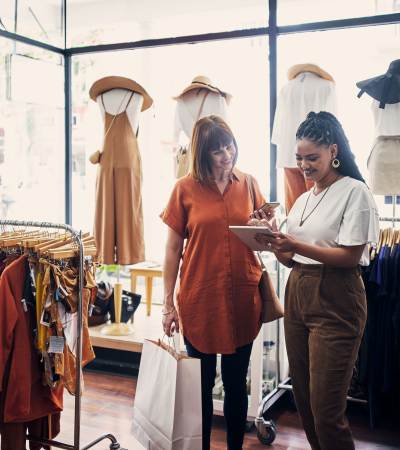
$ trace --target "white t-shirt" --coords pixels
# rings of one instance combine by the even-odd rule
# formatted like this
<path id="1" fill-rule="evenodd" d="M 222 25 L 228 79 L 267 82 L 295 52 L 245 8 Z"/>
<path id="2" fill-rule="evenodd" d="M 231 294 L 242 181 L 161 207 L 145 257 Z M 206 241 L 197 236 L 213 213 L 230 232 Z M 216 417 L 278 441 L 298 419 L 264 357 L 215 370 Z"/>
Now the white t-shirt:
<path id="1" fill-rule="evenodd" d="M 186 136 L 186 139 L 191 139 L 192 132 L 195 122 L 196 122 L 203 98 L 207 90 L 203 89 L 199 90 L 195 89 L 185 94 L 181 97 L 177 99 L 175 114 L 174 139 L 175 142 L 179 142 L 179 136 L 182 130 Z M 227 118 L 227 106 L 226 99 L 217 93 L 210 91 L 207 95 L 199 119 L 211 115 L 216 115 L 226 120 Z"/>
<path id="2" fill-rule="evenodd" d="M 335 86 L 334 82 L 324 79 L 313 73 L 309 72 L 304 72 L 299 74 L 293 79 L 288 82 L 281 90 L 278 97 L 271 141 L 277 145 L 277 160 L 276 167 L 281 168 L 293 168 L 297 167 L 295 156 L 296 150 L 296 132 L 300 124 L 305 120 L 308 113 L 312 111 L 316 112 L 325 111 L 336 114 L 336 101 Z"/>
<path id="3" fill-rule="evenodd" d="M 384 109 L 379 108 L 379 102 L 374 99 L 371 106 L 373 113 L 375 125 L 375 133 L 376 137 L 381 136 L 400 136 L 400 103 L 390 104 L 386 104 Z"/>
<path id="4" fill-rule="evenodd" d="M 313 190 L 306 192 L 298 198 L 290 211 L 287 220 L 288 233 L 297 239 L 306 243 L 324 247 L 354 246 L 369 243 L 377 243 L 379 236 L 379 216 L 376 204 L 370 191 L 364 183 L 349 177 L 343 177 L 331 185 L 329 190 L 316 208 L 300 227 L 299 224 L 304 210 L 303 219 L 309 214 L 327 191 L 325 190 L 314 196 Z M 305 264 L 320 264 L 320 262 L 300 255 L 295 254 L 293 261 Z M 370 260 L 367 245 L 360 259 L 360 265 L 368 265 Z M 304 209 L 308 198 L 309 198 L 306 210 Z"/>

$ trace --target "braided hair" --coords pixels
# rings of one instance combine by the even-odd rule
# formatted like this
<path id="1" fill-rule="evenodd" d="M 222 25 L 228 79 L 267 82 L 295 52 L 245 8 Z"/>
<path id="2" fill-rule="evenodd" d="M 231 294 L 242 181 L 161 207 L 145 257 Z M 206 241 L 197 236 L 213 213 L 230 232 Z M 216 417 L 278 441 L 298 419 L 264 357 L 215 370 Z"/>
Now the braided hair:
<path id="1" fill-rule="evenodd" d="M 322 111 L 317 113 L 313 112 L 308 113 L 307 117 L 300 125 L 296 133 L 296 140 L 306 139 L 318 145 L 328 146 L 333 144 L 337 144 L 338 152 L 336 158 L 340 161 L 340 165 L 336 170 L 344 176 L 348 176 L 366 183 L 361 174 L 355 161 L 355 157 L 350 148 L 349 142 L 345 134 L 342 126 L 335 116 L 328 112 Z"/>

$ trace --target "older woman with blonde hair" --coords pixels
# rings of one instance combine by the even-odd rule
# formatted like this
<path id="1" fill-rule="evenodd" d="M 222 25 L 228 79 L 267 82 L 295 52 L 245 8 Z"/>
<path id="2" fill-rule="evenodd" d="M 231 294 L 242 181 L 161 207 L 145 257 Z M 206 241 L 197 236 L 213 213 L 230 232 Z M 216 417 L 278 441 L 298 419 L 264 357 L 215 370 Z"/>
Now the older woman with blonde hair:
<path id="1" fill-rule="evenodd" d="M 164 332 L 169 335 L 181 327 L 189 357 L 201 358 L 202 382 L 203 448 L 209 450 L 213 411 L 212 392 L 215 380 L 217 354 L 221 354 L 221 372 L 225 392 L 224 403 L 224 413 L 227 429 L 227 445 L 229 450 L 242 450 L 248 403 L 246 380 L 252 345 L 261 327 L 261 302 L 257 286 L 262 273 L 253 253 L 229 229 L 229 225 L 246 225 L 252 212 L 265 202 L 254 178 L 239 171 L 235 166 L 238 156 L 238 147 L 232 132 L 227 124 L 216 115 L 199 119 L 194 128 L 191 143 L 193 159 L 190 173 L 177 181 L 166 208 L 161 217 L 168 227 L 168 235 L 164 266 L 164 303 L 163 322 Z M 176 305 L 173 298 L 178 272 L 180 279 Z M 253 203 L 251 188 L 255 194 Z"/>

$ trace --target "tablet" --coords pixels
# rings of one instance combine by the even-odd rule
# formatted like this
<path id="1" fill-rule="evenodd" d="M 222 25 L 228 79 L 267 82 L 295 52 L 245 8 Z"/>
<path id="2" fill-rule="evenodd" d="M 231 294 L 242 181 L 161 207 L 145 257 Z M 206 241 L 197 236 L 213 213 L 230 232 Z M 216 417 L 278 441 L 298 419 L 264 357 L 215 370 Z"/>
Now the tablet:
<path id="1" fill-rule="evenodd" d="M 261 251 L 266 250 L 266 246 L 256 241 L 255 236 L 258 234 L 264 234 L 274 237 L 273 233 L 268 227 L 260 226 L 229 226 L 229 229 L 242 240 L 242 242 L 248 246 L 252 250 L 257 251 Z"/>

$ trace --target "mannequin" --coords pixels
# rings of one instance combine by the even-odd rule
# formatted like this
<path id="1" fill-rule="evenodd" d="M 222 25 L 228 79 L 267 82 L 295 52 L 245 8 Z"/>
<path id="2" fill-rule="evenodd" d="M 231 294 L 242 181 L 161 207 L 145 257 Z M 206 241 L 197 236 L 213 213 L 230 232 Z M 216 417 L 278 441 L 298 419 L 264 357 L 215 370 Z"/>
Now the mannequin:
<path id="1" fill-rule="evenodd" d="M 189 144 L 195 123 L 201 118 L 210 115 L 216 115 L 221 117 L 226 121 L 228 105 L 231 99 L 231 95 L 222 91 L 213 85 L 210 79 L 204 76 L 197 76 L 192 81 L 190 85 L 183 90 L 181 94 L 173 98 L 177 101 L 175 113 L 174 136 L 174 150 L 175 172 L 176 177 L 180 178 L 188 173 L 190 164 L 190 153 Z"/>
<path id="2" fill-rule="evenodd" d="M 367 166 L 369 171 L 369 182 L 372 193 L 380 195 L 389 195 L 393 196 L 393 204 L 394 206 L 396 197 L 400 192 L 400 77 L 400 60 L 395 60 L 390 63 L 386 73 L 369 79 L 357 82 L 356 85 L 361 89 L 358 95 L 359 98 L 365 92 L 373 98 L 372 108 L 375 125 L 375 134 L 376 138 L 367 162 Z"/>
<path id="3" fill-rule="evenodd" d="M 95 82 L 90 89 L 90 96 L 99 106 L 104 124 L 104 139 L 102 151 L 98 152 L 99 156 L 95 162 L 99 162 L 96 186 L 96 201 L 94 233 L 100 259 L 106 264 L 117 264 L 117 282 L 114 287 L 114 295 L 116 318 L 116 323 L 103 327 L 102 333 L 120 335 L 132 332 L 128 325 L 120 323 L 122 285 L 119 281 L 119 265 L 133 264 L 144 260 L 144 245 L 143 222 L 141 191 L 141 160 L 136 136 L 138 129 L 140 112 L 151 106 L 152 100 L 144 89 L 135 81 L 122 77 L 105 77 Z"/>
<path id="4" fill-rule="evenodd" d="M 286 213 L 288 213 L 298 197 L 313 186 L 313 183 L 305 179 L 302 173 L 297 167 L 295 155 L 296 141 L 296 132 L 299 125 L 306 117 L 309 112 L 326 111 L 336 114 L 336 101 L 335 86 L 332 76 L 315 64 L 299 64 L 291 67 L 288 72 L 288 83 L 281 89 L 278 98 L 271 141 L 277 145 L 277 161 L 276 168 L 284 168 L 285 198 Z"/>
<path id="5" fill-rule="evenodd" d="M 143 104 L 143 97 L 140 93 L 134 92 L 133 96 L 128 105 L 127 104 L 129 100 L 129 95 L 132 91 L 126 89 L 116 88 L 97 96 L 96 101 L 99 107 L 104 123 L 105 117 L 105 110 L 103 104 L 104 103 L 107 113 L 113 115 L 125 110 L 127 114 L 130 124 L 135 135 L 137 135 L 139 124 L 140 111 L 141 111 Z M 101 98 L 103 95 L 103 102 Z"/>

